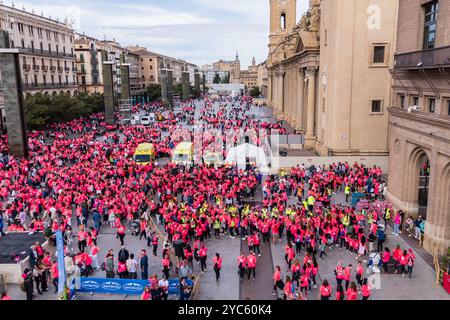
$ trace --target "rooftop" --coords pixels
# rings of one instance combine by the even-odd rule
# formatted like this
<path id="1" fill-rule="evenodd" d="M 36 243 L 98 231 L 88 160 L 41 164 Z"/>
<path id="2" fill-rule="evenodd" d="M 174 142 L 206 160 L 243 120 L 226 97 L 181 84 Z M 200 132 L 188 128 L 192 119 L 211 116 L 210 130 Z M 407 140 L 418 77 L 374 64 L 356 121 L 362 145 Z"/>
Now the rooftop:
<path id="1" fill-rule="evenodd" d="M 62 22 L 58 20 L 58 18 L 54 19 L 49 16 L 48 18 L 44 16 L 42 11 L 40 15 L 36 14 L 33 9 L 31 12 L 26 11 L 25 8 L 21 9 L 16 8 L 12 6 L 8 6 L 4 4 L 0 3 L 0 11 L 3 10 L 30 18 L 39 20 L 43 20 L 44 22 L 56 24 L 60 27 L 67 28 L 65 29 L 73 30 L 73 25 L 69 22 L 68 22 L 67 18 Z"/>

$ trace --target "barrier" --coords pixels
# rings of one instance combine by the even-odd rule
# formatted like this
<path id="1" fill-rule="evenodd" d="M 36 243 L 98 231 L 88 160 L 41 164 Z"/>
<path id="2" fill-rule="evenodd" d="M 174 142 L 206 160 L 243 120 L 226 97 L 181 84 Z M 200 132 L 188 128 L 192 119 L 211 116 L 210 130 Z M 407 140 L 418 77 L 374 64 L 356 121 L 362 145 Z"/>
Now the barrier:
<path id="1" fill-rule="evenodd" d="M 79 281 L 79 288 L 76 289 L 76 292 L 83 293 L 94 293 L 132 295 L 141 295 L 143 292 L 145 287 L 150 284 L 148 280 L 120 279 L 108 278 L 81 278 Z M 169 295 L 179 295 L 180 291 L 180 283 L 179 279 L 169 279 Z M 188 279 L 187 282 L 189 285 L 193 285 L 192 281 Z"/>

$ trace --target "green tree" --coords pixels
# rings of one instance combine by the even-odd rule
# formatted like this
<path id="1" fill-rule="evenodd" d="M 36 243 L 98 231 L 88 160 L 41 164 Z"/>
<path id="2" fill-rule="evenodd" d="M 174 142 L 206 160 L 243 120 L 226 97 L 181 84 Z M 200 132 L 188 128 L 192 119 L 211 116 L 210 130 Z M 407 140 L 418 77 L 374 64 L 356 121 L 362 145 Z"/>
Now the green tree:
<path id="1" fill-rule="evenodd" d="M 61 94 L 53 96 L 39 94 L 27 96 L 25 100 L 25 120 L 29 129 L 41 129 L 53 122 L 63 122 L 72 120 L 84 116 L 89 116 L 90 114 L 102 112 L 104 111 L 104 98 L 102 94 L 96 94 L 90 95 L 87 93 L 81 93 L 75 96 L 71 96 L 66 94 Z"/>
<path id="2" fill-rule="evenodd" d="M 215 84 L 217 84 L 221 83 L 221 79 L 219 74 L 217 73 L 216 72 L 213 80 L 214 85 Z"/>
<path id="3" fill-rule="evenodd" d="M 161 99 L 162 95 L 161 90 L 161 85 L 157 84 L 150 84 L 152 85 L 148 85 L 146 89 L 147 95 L 150 101 L 156 101 L 160 99 Z"/>
<path id="4" fill-rule="evenodd" d="M 229 74 L 227 73 L 224 78 L 225 79 L 222 79 L 221 83 L 227 84 L 230 83 L 229 79 L 230 81 Z"/>
<path id="5" fill-rule="evenodd" d="M 250 95 L 253 97 L 259 97 L 261 94 L 259 87 L 252 87 L 252 89 L 250 91 Z"/>

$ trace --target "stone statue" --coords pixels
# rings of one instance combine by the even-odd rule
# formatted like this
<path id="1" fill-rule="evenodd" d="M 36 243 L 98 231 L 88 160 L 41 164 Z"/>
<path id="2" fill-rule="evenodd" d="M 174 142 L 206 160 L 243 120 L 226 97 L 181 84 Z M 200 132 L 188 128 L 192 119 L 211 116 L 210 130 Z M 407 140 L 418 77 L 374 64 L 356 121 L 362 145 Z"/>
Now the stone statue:
<path id="1" fill-rule="evenodd" d="M 304 31 L 307 31 L 308 29 L 308 23 L 307 19 L 308 20 L 306 15 L 304 14 L 301 19 L 300 22 L 300 29 Z"/>
<path id="2" fill-rule="evenodd" d="M 320 27 L 320 9 L 318 6 L 314 6 L 311 10 L 310 23 L 310 31 L 319 31 Z"/>

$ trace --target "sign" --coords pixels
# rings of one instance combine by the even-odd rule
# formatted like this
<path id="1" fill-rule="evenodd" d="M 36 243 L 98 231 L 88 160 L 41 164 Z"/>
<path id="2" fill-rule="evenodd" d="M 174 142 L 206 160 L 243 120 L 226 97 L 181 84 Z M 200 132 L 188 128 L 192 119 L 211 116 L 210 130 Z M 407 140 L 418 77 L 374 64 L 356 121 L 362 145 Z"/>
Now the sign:
<path id="1" fill-rule="evenodd" d="M 145 287 L 151 284 L 148 280 L 123 279 L 105 278 L 81 278 L 79 288 L 77 288 L 77 292 L 85 292 L 118 294 L 137 295 L 141 295 Z M 180 291 L 180 283 L 179 279 L 169 279 L 169 295 L 179 295 Z M 188 279 L 186 282 L 191 286 L 193 286 L 192 280 Z"/>
<path id="2" fill-rule="evenodd" d="M 58 294 L 60 295 L 64 293 L 65 289 L 66 275 L 65 271 L 64 252 L 64 244 L 62 232 L 59 229 L 56 233 L 56 238 L 58 261 Z"/>

